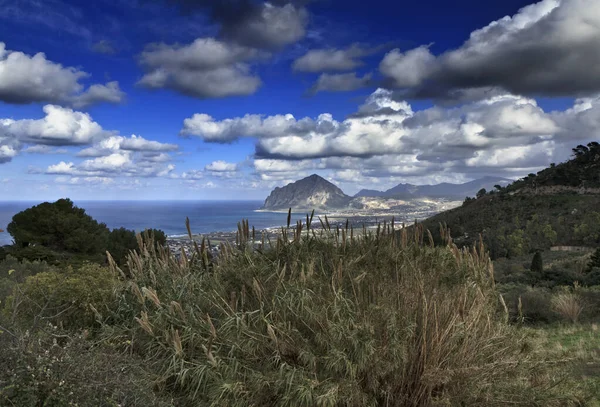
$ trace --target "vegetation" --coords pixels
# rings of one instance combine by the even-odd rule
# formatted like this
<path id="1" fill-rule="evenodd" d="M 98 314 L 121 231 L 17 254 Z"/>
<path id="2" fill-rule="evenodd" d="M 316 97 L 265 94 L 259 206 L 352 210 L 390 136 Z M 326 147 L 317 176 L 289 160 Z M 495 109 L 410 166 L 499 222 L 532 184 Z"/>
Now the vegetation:
<path id="1" fill-rule="evenodd" d="M 600 201 L 600 179 L 597 175 L 600 170 L 600 143 L 591 143 L 586 146 L 579 146 L 574 149 L 574 155 L 570 161 L 556 165 L 552 165 L 536 174 L 532 174 L 507 186 L 488 193 L 481 191 L 477 194 L 477 198 L 467 198 L 461 207 L 440 214 L 424 221 L 425 227 L 435 231 L 439 222 L 448 225 L 458 245 L 472 245 L 481 235 L 493 258 L 514 257 L 546 250 L 554 245 L 600 247 L 600 213 L 597 208 Z M 440 241 L 441 237 L 434 234 L 436 241 Z"/>
<path id="2" fill-rule="evenodd" d="M 534 256 L 532 260 L 531 266 L 530 268 L 531 272 L 540 274 L 540 275 L 544 273 L 543 261 L 542 257 L 541 252 L 537 251 Z"/>
<path id="3" fill-rule="evenodd" d="M 61 199 L 53 203 L 43 203 L 25 210 L 15 215 L 7 228 L 13 239 L 14 244 L 0 249 L 0 260 L 10 255 L 19 259 L 33 260 L 41 260 L 57 265 L 66 266 L 71 265 L 80 266 L 87 262 L 106 264 L 106 252 L 110 251 L 119 264 L 124 264 L 130 251 L 138 249 L 136 235 L 134 231 L 123 228 L 115 229 L 110 231 L 104 223 L 99 223 L 68 199 Z M 150 233 L 158 244 L 165 245 L 167 236 L 161 230 L 148 229 L 140 233 Z"/>
<path id="4" fill-rule="evenodd" d="M 308 230 L 300 223 L 292 235 L 284 234 L 271 245 L 265 241 L 258 250 L 251 250 L 251 234 L 246 223 L 242 224 L 237 246 L 224 245 L 219 259 L 211 259 L 206 244 L 200 244 L 192 258 L 176 257 L 148 237 L 128 259 L 127 274 L 111 259 L 110 270 L 91 265 L 78 269 L 24 271 L 28 277 L 9 276 L 16 281 L 1 318 L 0 359 L 8 361 L 0 376 L 0 404 L 33 405 L 228 405 L 352 406 L 385 405 L 505 405 L 509 403 L 548 405 L 574 405 L 588 398 L 587 388 L 572 390 L 562 386 L 564 362 L 550 361 L 533 353 L 530 342 L 518 325 L 511 325 L 509 311 L 495 288 L 491 263 L 482 246 L 460 251 L 450 240 L 437 248 L 421 227 L 395 234 L 389 225 L 368 236 L 357 238 L 352 230 Z M 28 300 L 45 297 L 49 304 L 45 309 Z M 35 267 L 42 263 L 21 263 Z"/>

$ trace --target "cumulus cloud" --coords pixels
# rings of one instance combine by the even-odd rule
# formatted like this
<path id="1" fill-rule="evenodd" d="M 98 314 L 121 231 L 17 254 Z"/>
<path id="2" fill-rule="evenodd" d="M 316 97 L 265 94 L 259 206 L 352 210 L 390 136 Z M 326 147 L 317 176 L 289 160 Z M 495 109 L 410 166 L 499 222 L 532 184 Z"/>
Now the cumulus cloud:
<path id="1" fill-rule="evenodd" d="M 7 50 L 5 43 L 0 42 L 0 100 L 7 103 L 24 104 L 40 102 L 79 106 L 79 107 L 101 102 L 120 103 L 124 97 L 124 93 L 120 90 L 117 82 L 111 82 L 105 85 L 95 84 L 86 90 L 81 81 L 90 75 L 76 68 L 63 66 L 47 59 L 44 53 L 38 53 L 32 56 L 22 52 Z"/>
<path id="2" fill-rule="evenodd" d="M 238 167 L 236 163 L 230 163 L 222 160 L 218 160 L 212 162 L 205 167 L 205 170 L 213 172 L 234 172 L 236 171 Z"/>
<path id="3" fill-rule="evenodd" d="M 150 140 L 134 135 L 128 137 L 120 136 L 118 132 L 104 130 L 89 114 L 54 105 L 46 105 L 43 109 L 45 117 L 41 119 L 26 119 L 20 120 L 0 119 L 0 163 L 8 162 L 22 151 L 32 154 L 68 154 L 70 150 L 56 148 L 61 146 L 83 148 L 76 154 L 81 157 L 90 157 L 94 159 L 84 161 L 78 165 L 63 161 L 48 168 L 47 172 L 53 174 L 69 174 L 80 176 L 94 176 L 99 172 L 108 172 L 115 173 L 122 172 L 126 175 L 157 176 L 163 171 L 171 160 L 171 153 L 178 149 L 178 145 Z"/>
<path id="4" fill-rule="evenodd" d="M 545 112 L 534 99 L 505 93 L 452 108 L 437 106 L 415 112 L 406 101 L 396 101 L 391 90 L 377 89 L 356 112 L 340 122 L 330 114 L 322 114 L 316 118 L 295 119 L 291 114 L 270 116 L 250 115 L 218 121 L 207 115 L 198 114 L 186 120 L 182 133 L 199 137 L 208 142 L 230 142 L 247 136 L 256 140 L 255 172 L 263 180 L 296 178 L 304 172 L 317 169 L 339 173 L 336 179 L 350 176 L 349 170 L 356 170 L 369 177 L 375 177 L 448 180 L 459 182 L 470 174 L 485 175 L 489 174 L 512 175 L 546 166 L 550 162 L 566 159 L 572 145 L 600 137 L 600 97 L 580 99 L 570 108 L 563 111 Z"/>
<path id="5" fill-rule="evenodd" d="M 151 89 L 168 88 L 196 98 L 215 98 L 239 95 L 248 95 L 254 93 L 261 84 L 260 78 L 253 74 L 248 63 L 252 59 L 256 58 L 260 55 L 256 50 L 239 45 L 227 43 L 213 38 L 200 38 L 185 46 L 177 45 L 155 44 L 148 47 L 140 56 L 140 63 L 146 72 L 138 84 Z"/>
<path id="6" fill-rule="evenodd" d="M 163 143 L 148 140 L 140 136 L 133 135 L 129 137 L 117 136 L 112 136 L 102 140 L 91 147 L 82 150 L 76 155 L 83 157 L 97 157 L 109 155 L 115 152 L 122 151 L 147 152 L 159 153 L 162 152 L 169 152 L 177 150 L 178 146 L 175 144 Z"/>
<path id="7" fill-rule="evenodd" d="M 315 94 L 324 91 L 334 92 L 351 91 L 366 87 L 372 84 L 372 74 L 367 74 L 362 77 L 358 77 L 356 73 L 335 74 L 327 74 L 325 73 L 320 75 L 316 82 L 308 93 Z"/>
<path id="8" fill-rule="evenodd" d="M 47 105 L 42 109 L 46 115 L 43 119 L 6 120 L 0 123 L 0 135 L 3 134 L 7 137 L 12 137 L 23 143 L 43 145 L 63 146 L 88 144 L 109 134 L 99 124 L 94 121 L 89 114 L 62 107 L 55 105 Z"/>
<path id="9" fill-rule="evenodd" d="M 217 121 L 209 115 L 205 114 L 196 114 L 184 120 L 184 125 L 179 134 L 183 136 L 197 136 L 208 142 L 227 143 L 231 142 L 245 136 L 254 137 L 277 137 L 286 132 L 297 130 L 301 132 L 305 124 L 309 126 L 314 125 L 310 119 L 297 121 L 292 114 L 264 117 L 260 115 L 247 115 L 243 117 Z"/>
<path id="10" fill-rule="evenodd" d="M 395 49 L 386 54 L 380 65 L 380 72 L 393 80 L 393 85 L 399 87 L 411 87 L 419 85 L 431 74 L 435 62 L 435 58 L 430 52 L 428 47 L 421 47 L 402 53 L 399 49 Z"/>
<path id="11" fill-rule="evenodd" d="M 121 90 L 117 81 L 107 82 L 107 85 L 95 84 L 91 86 L 83 93 L 72 98 L 72 105 L 76 108 L 84 108 L 88 106 L 102 102 L 105 102 L 117 104 L 122 102 L 125 98 L 125 93 Z"/>
<path id="12" fill-rule="evenodd" d="M 471 33 L 469 39 L 460 47 L 435 57 L 425 48 L 421 47 L 403 54 L 395 50 L 386 55 L 380 67 L 381 72 L 389 77 L 397 87 L 410 88 L 409 95 L 420 97 L 442 97 L 449 93 L 466 89 L 482 89 L 498 87 L 514 94 L 557 96 L 590 95 L 600 91 L 600 77 L 598 69 L 600 65 L 600 3 L 595 0 L 543 0 L 523 8 L 512 17 L 507 16 Z M 421 67 L 421 71 L 416 72 L 404 68 Z"/>
<path id="13" fill-rule="evenodd" d="M 368 47 L 358 44 L 354 44 L 345 49 L 340 49 L 332 48 L 309 50 L 307 53 L 295 60 L 292 66 L 294 71 L 309 72 L 342 71 L 349 71 L 363 65 L 363 62 L 359 59 L 380 51 L 381 47 Z"/>
<path id="14" fill-rule="evenodd" d="M 71 176 L 78 177 L 106 177 L 110 178 L 119 177 L 165 177 L 171 174 L 176 167 L 172 164 L 157 163 L 137 160 L 131 152 L 120 151 L 106 156 L 96 157 L 77 164 L 73 162 L 68 162 L 62 161 L 56 164 L 48 166 L 45 172 L 46 174 Z"/>
<path id="15" fill-rule="evenodd" d="M 279 48 L 294 43 L 303 38 L 306 32 L 305 28 L 308 20 L 308 14 L 305 8 L 296 6 L 292 4 L 286 4 L 281 6 L 277 6 L 270 3 L 264 3 L 259 10 L 247 18 L 243 19 L 236 24 L 229 24 L 223 27 L 223 33 L 225 36 L 233 39 L 239 43 L 253 47 L 268 48 Z"/>
<path id="16" fill-rule="evenodd" d="M 308 13 L 302 1 L 289 1 L 283 0 L 260 3 L 252 0 L 171 0 L 171 2 L 181 5 L 185 11 L 189 12 L 197 10 L 208 11 L 213 20 L 221 25 L 221 36 L 236 43 L 256 48 L 275 49 L 296 42 L 305 36 L 308 19 Z"/>

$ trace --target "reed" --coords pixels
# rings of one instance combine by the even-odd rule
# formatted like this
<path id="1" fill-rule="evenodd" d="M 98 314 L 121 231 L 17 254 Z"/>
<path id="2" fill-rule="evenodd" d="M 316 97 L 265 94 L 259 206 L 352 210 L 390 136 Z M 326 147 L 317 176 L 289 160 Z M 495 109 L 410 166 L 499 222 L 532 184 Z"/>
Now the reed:
<path id="1" fill-rule="evenodd" d="M 375 233 L 355 234 L 349 225 L 334 230 L 325 216 L 318 231 L 311 227 L 313 215 L 291 229 L 289 214 L 288 225 L 273 244 L 263 242 L 258 250 L 247 250 L 248 240 L 255 241 L 246 220 L 238 225 L 237 246 L 224 246 L 217 260 L 209 258 L 204 243 L 187 262 L 176 258 L 173 253 L 143 241 L 140 252 L 130 254 L 128 265 L 131 276 L 120 295 L 120 304 L 104 334 L 114 343 L 126 343 L 155 371 L 158 387 L 177 396 L 183 405 L 250 406 L 419 406 L 442 405 L 505 405 L 509 403 L 536 402 L 536 392 L 527 376 L 526 341 L 517 329 L 507 324 L 506 308 L 495 289 L 492 264 L 482 244 L 463 250 L 452 244 L 448 230 L 441 228 L 447 244 L 435 248 L 431 234 L 419 225 L 398 230 L 393 222 L 379 227 Z"/>

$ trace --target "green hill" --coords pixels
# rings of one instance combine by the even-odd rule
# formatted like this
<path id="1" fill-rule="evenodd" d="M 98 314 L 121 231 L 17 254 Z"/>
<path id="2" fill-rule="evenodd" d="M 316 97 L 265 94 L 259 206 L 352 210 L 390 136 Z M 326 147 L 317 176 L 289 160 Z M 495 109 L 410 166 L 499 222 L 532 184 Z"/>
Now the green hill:
<path id="1" fill-rule="evenodd" d="M 493 191 L 478 194 L 478 198 L 467 198 L 461 207 L 437 215 L 424 221 L 424 225 L 433 232 L 438 229 L 441 222 L 447 224 L 452 232 L 452 236 L 458 244 L 470 244 L 482 236 L 493 258 L 518 256 L 559 245 L 599 247 L 600 240 L 600 144 L 594 142 L 584 146 L 580 145 L 573 149 L 573 157 L 568 161 L 557 165 L 553 164 L 548 168 L 519 180 L 505 187 L 500 187 Z"/>

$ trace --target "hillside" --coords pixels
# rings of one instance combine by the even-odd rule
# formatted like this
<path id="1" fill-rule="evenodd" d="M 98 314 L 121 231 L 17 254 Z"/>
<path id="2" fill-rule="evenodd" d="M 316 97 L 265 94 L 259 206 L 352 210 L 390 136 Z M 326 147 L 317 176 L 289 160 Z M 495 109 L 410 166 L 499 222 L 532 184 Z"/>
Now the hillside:
<path id="1" fill-rule="evenodd" d="M 511 180 L 505 178 L 495 177 L 485 177 L 461 184 L 443 183 L 432 185 L 426 185 L 400 184 L 385 191 L 370 190 L 364 189 L 358 192 L 354 197 L 381 197 L 401 199 L 424 197 L 454 199 L 458 198 L 462 199 L 468 196 L 473 196 L 482 188 L 490 190 L 494 188 L 495 185 L 506 186 Z"/>
<path id="2" fill-rule="evenodd" d="M 315 174 L 282 187 L 275 188 L 266 199 L 262 209 L 279 210 L 284 210 L 289 208 L 300 209 L 321 209 L 342 208 L 348 205 L 352 197 L 347 195 L 339 188 L 330 182 Z"/>
<path id="3" fill-rule="evenodd" d="M 472 198 L 466 200 L 461 207 L 441 213 L 424 221 L 424 225 L 433 232 L 438 231 L 440 223 L 446 223 L 450 228 L 454 239 L 460 244 L 470 244 L 481 235 L 490 251 L 493 258 L 517 256 L 548 248 L 554 245 L 570 245 L 596 247 L 600 245 L 600 145 L 591 142 L 588 146 L 578 146 L 574 151 L 573 158 L 567 162 L 555 165 L 517 181 L 498 191 L 494 191 L 476 199 Z"/>

